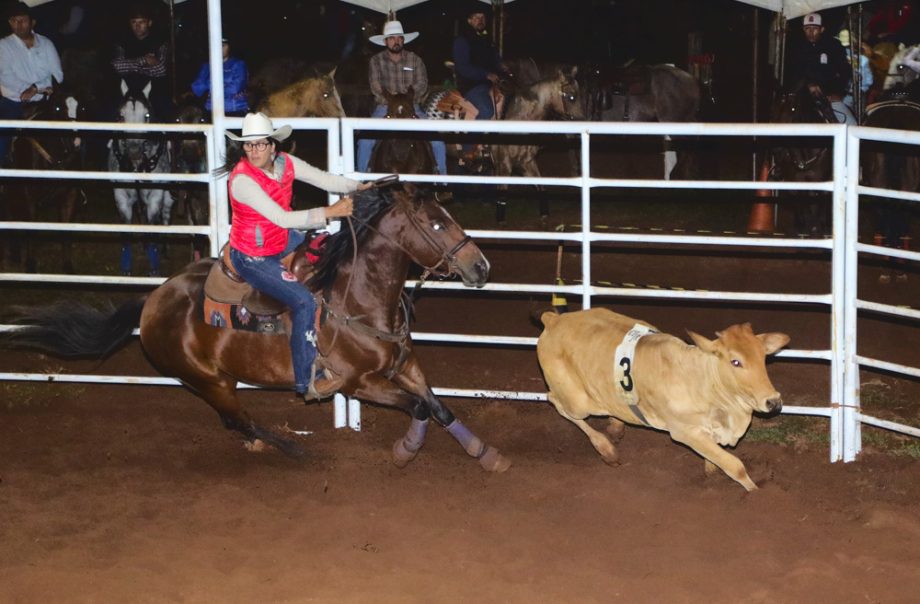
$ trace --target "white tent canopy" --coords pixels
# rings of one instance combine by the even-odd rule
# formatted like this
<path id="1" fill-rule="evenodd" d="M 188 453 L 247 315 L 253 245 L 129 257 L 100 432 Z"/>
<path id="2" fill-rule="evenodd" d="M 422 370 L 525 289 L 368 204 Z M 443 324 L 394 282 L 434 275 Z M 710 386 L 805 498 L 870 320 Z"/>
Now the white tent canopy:
<path id="1" fill-rule="evenodd" d="M 856 3 L 863 0 L 739 0 L 739 1 L 781 13 L 788 19 L 799 17 L 809 13 Z M 385 14 L 390 10 L 398 10 L 421 3 L 428 0 L 343 0 L 349 3 L 359 5 Z M 490 5 L 492 0 L 480 0 Z M 514 0 L 505 0 L 506 4 Z"/>
<path id="2" fill-rule="evenodd" d="M 342 0 L 348 3 L 357 5 L 377 11 L 385 14 L 392 10 L 397 11 L 408 7 L 428 1 L 426 0 Z M 487 4 L 491 4 L 491 0 L 479 0 Z M 514 0 L 504 0 L 506 4 Z"/>
<path id="3" fill-rule="evenodd" d="M 858 3 L 863 0 L 738 0 L 745 3 L 781 13 L 788 19 L 790 19 L 803 16 L 807 14 L 841 6 Z"/>

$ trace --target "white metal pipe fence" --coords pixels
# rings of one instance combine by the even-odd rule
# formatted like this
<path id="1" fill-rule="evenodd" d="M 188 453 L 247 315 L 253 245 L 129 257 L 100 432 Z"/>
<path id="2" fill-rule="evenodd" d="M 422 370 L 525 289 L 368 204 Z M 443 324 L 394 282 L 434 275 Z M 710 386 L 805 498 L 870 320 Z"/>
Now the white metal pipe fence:
<path id="1" fill-rule="evenodd" d="M 860 447 L 860 422 L 917 435 L 916 429 L 865 416 L 859 412 L 858 369 L 859 365 L 897 371 L 916 378 L 920 370 L 860 356 L 856 351 L 856 309 L 896 314 L 916 319 L 919 313 L 858 300 L 855 287 L 856 253 L 882 253 L 857 241 L 856 210 L 859 195 L 882 195 L 916 201 L 915 195 L 857 186 L 859 138 L 916 144 L 920 142 L 914 134 L 830 125 L 672 124 L 643 123 L 621 124 L 539 122 L 450 122 L 449 132 L 474 133 L 553 134 L 575 136 L 580 140 L 580 176 L 540 179 L 538 184 L 580 189 L 582 231 L 575 233 L 489 231 L 469 231 L 475 238 L 486 239 L 579 242 L 582 254 L 581 285 L 547 286 L 543 284 L 491 283 L 481 292 L 566 293 L 582 296 L 582 307 L 589 308 L 596 297 L 661 298 L 817 305 L 828 309 L 831 347 L 826 350 L 785 350 L 779 357 L 827 360 L 830 365 L 831 402 L 825 407 L 785 407 L 784 412 L 830 418 L 830 459 L 852 461 Z M 593 178 L 590 173 L 590 145 L 592 137 L 611 136 L 713 136 L 776 137 L 823 136 L 833 141 L 833 179 L 819 183 L 770 182 L 769 189 L 826 191 L 832 194 L 834 236 L 833 240 L 803 240 L 756 237 L 720 237 L 600 233 L 591 230 L 591 190 L 600 188 L 754 190 L 763 188 L 763 183 L 744 181 L 677 181 Z M 827 294 L 762 294 L 747 292 L 686 292 L 627 289 L 592 285 L 590 260 L 594 243 L 623 242 L 668 245 L 759 247 L 826 250 L 831 254 L 832 272 Z M 18 170 L 0 170 L 0 178 L 55 178 L 139 182 L 207 183 L 211 204 L 207 227 L 145 226 L 0 222 L 0 230 L 128 232 L 208 234 L 212 253 L 229 237 L 229 211 L 225 181 L 208 176 L 220 165 L 225 152 L 224 129 L 241 127 L 241 119 L 223 116 L 220 0 L 208 0 L 209 54 L 214 112 L 211 126 L 11 122 L 0 122 L 0 129 L 31 128 L 134 132 L 203 132 L 207 138 L 208 174 L 131 175 L 94 172 L 37 173 Z M 326 130 L 329 171 L 367 177 L 354 171 L 355 130 L 440 131 L 446 124 L 421 120 L 333 120 L 277 119 L 298 129 Z M 0 373 L 0 380 L 151 384 L 177 384 L 170 378 L 17 373 Z M 58 283 L 131 284 L 156 285 L 161 279 L 103 276 L 0 273 L 0 281 Z M 416 333 L 412 336 L 419 341 L 462 342 L 486 346 L 534 346 L 537 339 L 502 336 Z M 414 175 L 403 179 L 422 183 L 537 184 L 536 180 L 524 177 L 490 177 Z M 545 401 L 545 393 L 452 389 L 434 389 L 441 396 L 506 398 Z M 336 409 L 336 426 L 360 427 L 358 401 L 340 399 Z M 886 249 L 884 254 L 916 261 L 918 254 Z M 460 289 L 459 283 L 426 284 L 428 288 Z"/>

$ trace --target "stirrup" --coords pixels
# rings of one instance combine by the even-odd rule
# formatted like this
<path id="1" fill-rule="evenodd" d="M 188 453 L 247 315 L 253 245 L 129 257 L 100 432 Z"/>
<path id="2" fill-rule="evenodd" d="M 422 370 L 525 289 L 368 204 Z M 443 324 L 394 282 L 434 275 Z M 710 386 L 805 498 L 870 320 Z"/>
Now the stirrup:
<path id="1" fill-rule="evenodd" d="M 314 361 L 311 370 L 311 376 L 310 383 L 307 390 L 303 395 L 304 401 L 308 401 L 317 400 L 329 397 L 339 391 L 345 382 L 344 378 L 335 375 L 327 368 L 317 367 L 318 362 Z"/>

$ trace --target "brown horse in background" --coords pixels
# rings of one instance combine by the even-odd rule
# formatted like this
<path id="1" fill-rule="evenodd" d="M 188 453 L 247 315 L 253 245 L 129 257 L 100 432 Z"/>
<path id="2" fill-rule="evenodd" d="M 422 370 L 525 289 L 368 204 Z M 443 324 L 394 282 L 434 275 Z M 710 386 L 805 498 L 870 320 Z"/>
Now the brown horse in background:
<path id="1" fill-rule="evenodd" d="M 769 180 L 804 182 L 822 182 L 830 179 L 832 174 L 832 155 L 828 137 L 801 137 L 793 139 L 775 139 L 778 143 L 771 149 L 772 166 L 769 172 Z M 838 123 L 830 102 L 820 90 L 813 89 L 803 83 L 778 97 L 771 108 L 771 122 L 807 124 L 822 123 Z M 782 205 L 792 205 L 796 232 L 813 236 L 823 236 L 830 233 L 830 205 L 819 198 L 820 192 L 808 191 L 789 191 Z"/>
<path id="2" fill-rule="evenodd" d="M 354 231 L 348 227 L 329 237 L 314 275 L 310 278 L 301 252 L 292 270 L 322 298 L 323 321 L 316 344 L 326 366 L 346 380 L 341 391 L 362 400 L 397 407 L 413 417 L 408 432 L 393 444 L 394 461 L 400 468 L 412 460 L 423 443 L 431 415 L 488 471 L 504 471 L 511 462 L 470 432 L 430 390 L 412 345 L 409 323 L 411 310 L 403 289 L 412 262 L 425 268 L 424 276 L 459 276 L 467 286 L 480 287 L 487 281 L 490 265 L 478 247 L 429 192 L 407 184 L 388 189 L 373 189 L 355 194 Z M 14 345 L 42 349 L 57 355 L 103 357 L 127 342 L 139 323 L 141 343 L 149 360 L 166 376 L 176 377 L 217 411 L 226 427 L 240 431 L 251 442 L 262 441 L 296 457 L 303 453 L 295 442 L 260 425 L 244 411 L 236 392 L 238 381 L 289 390 L 294 384 L 288 338 L 211 326 L 205 322 L 202 291 L 214 259 L 192 263 L 147 296 L 132 301 L 109 313 L 65 301 L 49 308 L 25 310 L 19 322 L 27 326 L 8 337 Z"/>
<path id="3" fill-rule="evenodd" d="M 436 164 L 431 145 L 428 141 L 410 138 L 414 133 L 387 132 L 385 138 L 379 139 L 374 147 L 369 164 L 373 172 L 379 173 L 412 174 L 428 174 L 436 172 Z M 414 90 L 410 86 L 405 94 L 393 94 L 383 90 L 384 95 L 387 100 L 387 112 L 384 119 L 418 119 L 414 107 Z"/>
<path id="4" fill-rule="evenodd" d="M 270 117 L 346 117 L 334 80 L 335 68 L 329 73 L 303 79 L 287 86 L 270 94 L 256 108 Z"/>
<path id="5" fill-rule="evenodd" d="M 78 209 L 87 199 L 79 182 L 59 182 L 47 179 L 16 179 L 8 179 L 2 190 L 2 215 L 9 221 L 37 221 L 41 210 L 50 207 L 55 209 L 58 221 L 64 223 L 72 222 Z M 57 170 L 80 171 L 84 166 L 82 139 L 72 132 L 57 130 L 33 132 L 16 136 L 10 145 L 11 168 L 41 171 Z M 26 120 L 46 121 L 72 121 L 84 118 L 84 110 L 77 96 L 59 88 L 49 100 L 27 105 Z M 37 265 L 34 243 L 36 238 L 35 233 L 23 235 L 7 232 L 10 260 L 14 264 L 22 264 L 27 272 L 37 272 Z M 64 233 L 60 237 L 62 268 L 65 273 L 74 273 L 70 236 Z M 0 245 L 0 260 L 3 260 L 4 246 Z"/>

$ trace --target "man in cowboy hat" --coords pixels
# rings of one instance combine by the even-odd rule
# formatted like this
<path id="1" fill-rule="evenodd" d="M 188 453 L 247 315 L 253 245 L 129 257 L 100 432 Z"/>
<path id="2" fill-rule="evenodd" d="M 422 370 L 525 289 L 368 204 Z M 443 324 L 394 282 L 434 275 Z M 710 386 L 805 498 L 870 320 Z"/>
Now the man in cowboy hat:
<path id="1" fill-rule="evenodd" d="M 20 2 L 10 7 L 7 13 L 8 21 L 12 33 L 0 40 L 0 119 L 22 119 L 25 104 L 45 100 L 52 91 L 54 81 L 63 83 L 63 74 L 58 53 L 52 41 L 32 30 L 36 21 L 32 18 L 29 7 L 24 3 Z M 0 164 L 4 161 L 9 150 L 11 137 L 8 130 L 0 133 Z"/>
<path id="2" fill-rule="evenodd" d="M 466 26 L 461 26 L 462 30 L 453 43 L 453 58 L 457 81 L 457 86 L 461 94 L 476 107 L 479 112 L 476 119 L 483 120 L 492 119 L 495 113 L 495 107 L 491 94 L 492 85 L 498 82 L 500 78 L 499 73 L 503 71 L 499 53 L 492 43 L 487 28 L 487 5 L 480 2 L 472 2 L 464 12 L 466 16 Z"/>
<path id="3" fill-rule="evenodd" d="M 428 85 L 427 71 L 423 62 L 419 56 L 411 51 L 405 50 L 404 46 L 419 37 L 419 32 L 404 32 L 402 24 L 398 21 L 391 19 L 385 23 L 382 34 L 369 37 L 372 43 L 386 47 L 384 50 L 372 56 L 369 62 L 369 84 L 377 105 L 371 115 L 374 119 L 386 116 L 387 102 L 383 94 L 384 89 L 392 94 L 404 94 L 411 87 L 414 91 L 416 116 L 425 120 L 427 116 L 420 110 L 419 103 L 427 91 Z M 376 140 L 359 139 L 357 150 L 357 170 L 367 173 L 371 156 Z M 443 141 L 430 141 L 439 172 L 446 175 L 446 148 Z"/>
<path id="4" fill-rule="evenodd" d="M 810 13 L 803 18 L 803 36 L 790 50 L 787 61 L 785 82 L 788 88 L 803 84 L 818 88 L 828 98 L 840 122 L 854 125 L 858 122 L 850 110 L 843 102 L 843 97 L 849 87 L 852 69 L 842 45 L 836 39 L 822 36 L 825 30 L 820 13 Z"/>

